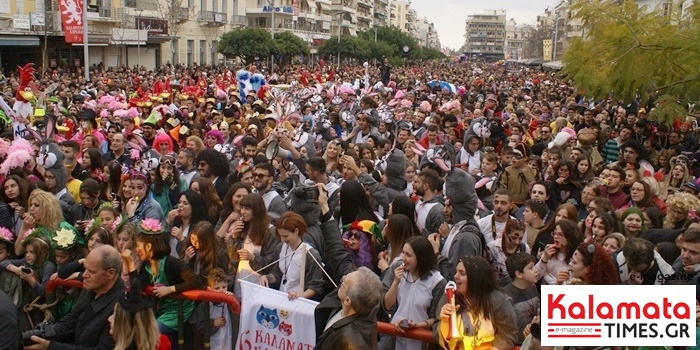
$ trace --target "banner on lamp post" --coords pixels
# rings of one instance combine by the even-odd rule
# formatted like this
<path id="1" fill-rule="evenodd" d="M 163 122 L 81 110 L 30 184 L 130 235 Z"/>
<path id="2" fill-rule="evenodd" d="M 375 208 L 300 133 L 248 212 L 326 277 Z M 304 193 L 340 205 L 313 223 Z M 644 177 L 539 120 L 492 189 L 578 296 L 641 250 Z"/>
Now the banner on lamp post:
<path id="1" fill-rule="evenodd" d="M 84 42 L 83 33 L 83 13 L 82 2 L 79 0 L 59 0 L 59 4 L 61 13 L 62 24 L 66 43 L 80 43 Z"/>

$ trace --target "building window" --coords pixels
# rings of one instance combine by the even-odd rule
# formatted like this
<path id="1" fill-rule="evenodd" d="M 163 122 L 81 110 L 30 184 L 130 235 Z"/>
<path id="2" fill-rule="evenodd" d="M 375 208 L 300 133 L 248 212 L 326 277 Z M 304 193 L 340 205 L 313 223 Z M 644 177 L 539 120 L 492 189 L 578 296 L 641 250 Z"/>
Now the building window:
<path id="1" fill-rule="evenodd" d="M 136 5 L 136 0 L 125 0 L 124 3 L 124 5 L 125 7 L 136 8 L 137 4 Z"/>
<path id="2" fill-rule="evenodd" d="M 175 64 L 179 64 L 179 39 L 175 39 L 173 43 L 172 63 Z"/>
<path id="3" fill-rule="evenodd" d="M 200 40 L 199 47 L 200 45 L 200 53 L 199 60 L 199 64 L 202 65 L 206 63 L 206 41 L 204 40 Z"/>
<path id="4" fill-rule="evenodd" d="M 187 40 L 187 66 L 192 65 L 194 56 L 193 57 L 194 44 L 194 40 Z"/>

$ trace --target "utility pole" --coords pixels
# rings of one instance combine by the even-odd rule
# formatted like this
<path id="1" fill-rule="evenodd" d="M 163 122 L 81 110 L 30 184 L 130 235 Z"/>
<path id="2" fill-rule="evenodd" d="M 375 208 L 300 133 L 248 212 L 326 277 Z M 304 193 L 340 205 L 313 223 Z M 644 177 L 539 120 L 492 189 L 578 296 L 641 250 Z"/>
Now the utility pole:
<path id="1" fill-rule="evenodd" d="M 83 0 L 83 12 L 82 16 L 83 22 L 83 35 L 84 57 L 84 74 L 86 82 L 90 81 L 89 64 L 88 29 L 88 15 L 87 17 L 88 2 L 87 0 Z"/>
<path id="2" fill-rule="evenodd" d="M 138 70 L 140 71 L 141 64 L 140 57 L 140 20 L 142 13 L 145 10 L 141 9 L 136 9 L 135 11 L 137 15 L 136 17 L 137 37 L 137 58 Z"/>
<path id="3" fill-rule="evenodd" d="M 271 6 L 271 13 L 272 11 L 271 18 L 271 22 L 272 20 L 271 27 L 271 36 L 274 42 L 275 32 L 275 14 L 276 10 L 275 7 L 274 0 L 270 0 Z M 274 74 L 274 53 L 272 53 L 271 57 L 271 61 L 270 75 Z"/>

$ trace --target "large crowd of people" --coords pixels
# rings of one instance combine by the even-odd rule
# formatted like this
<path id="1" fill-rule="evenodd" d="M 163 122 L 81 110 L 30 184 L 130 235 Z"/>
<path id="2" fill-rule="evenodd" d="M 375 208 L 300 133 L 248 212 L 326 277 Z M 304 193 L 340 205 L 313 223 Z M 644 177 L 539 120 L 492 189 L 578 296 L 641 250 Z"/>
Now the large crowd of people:
<path id="1" fill-rule="evenodd" d="M 317 349 L 420 349 L 427 345 L 415 339 L 377 333 L 377 320 L 394 324 L 399 335 L 416 327 L 434 332 L 434 346 L 449 349 L 540 349 L 539 285 L 698 284 L 700 265 L 700 164 L 697 160 L 700 129 L 692 110 L 669 126 L 646 117 L 657 107 L 653 101 L 592 100 L 550 71 L 502 63 L 432 61 L 392 68 L 387 63 L 328 66 L 322 61 L 314 65 L 279 67 L 274 74 L 248 67 L 164 66 L 156 70 L 92 67 L 89 82 L 79 69 L 38 69 L 28 66 L 7 74 L 0 86 L 3 93 L 0 142 L 0 328 L 9 349 L 168 349 L 180 340 L 187 346 L 201 346 L 208 334 L 212 349 L 231 349 L 237 338 L 239 315 L 216 302 L 175 301 L 169 295 L 198 288 L 241 296 L 239 278 L 287 293 L 289 299 L 316 299 Z M 56 278 L 81 280 L 84 289 L 62 287 L 48 294 L 46 286 Z M 456 307 L 444 297 L 448 281 L 456 286 Z M 458 316 L 459 332 L 448 337 L 450 318 Z M 153 297 L 141 292 L 152 285 Z"/>

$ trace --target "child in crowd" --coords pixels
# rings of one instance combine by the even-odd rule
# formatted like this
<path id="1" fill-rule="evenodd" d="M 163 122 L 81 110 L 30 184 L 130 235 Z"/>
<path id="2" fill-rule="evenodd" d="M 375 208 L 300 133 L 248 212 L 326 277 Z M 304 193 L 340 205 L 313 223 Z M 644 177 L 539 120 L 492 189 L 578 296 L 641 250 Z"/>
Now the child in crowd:
<path id="1" fill-rule="evenodd" d="M 518 339 L 517 344 L 521 344 L 524 340 L 524 336 L 523 332 L 525 328 L 536 315 L 540 302 L 536 284 L 539 279 L 537 270 L 534 268 L 536 260 L 532 255 L 524 252 L 520 252 L 510 256 L 506 260 L 506 266 L 508 273 L 512 280 L 504 289 L 512 300 L 512 304 L 515 311 L 518 325 Z"/>
<path id="2" fill-rule="evenodd" d="M 215 350 L 232 349 L 234 343 L 231 311 L 226 303 L 205 302 L 201 302 L 189 322 L 193 324 L 205 340 L 205 325 L 207 312 L 206 308 L 208 308 L 210 337 L 210 349 Z M 224 270 L 220 268 L 212 268 L 207 275 L 207 290 L 221 293 L 232 294 L 228 289 L 228 281 L 227 276 Z"/>

